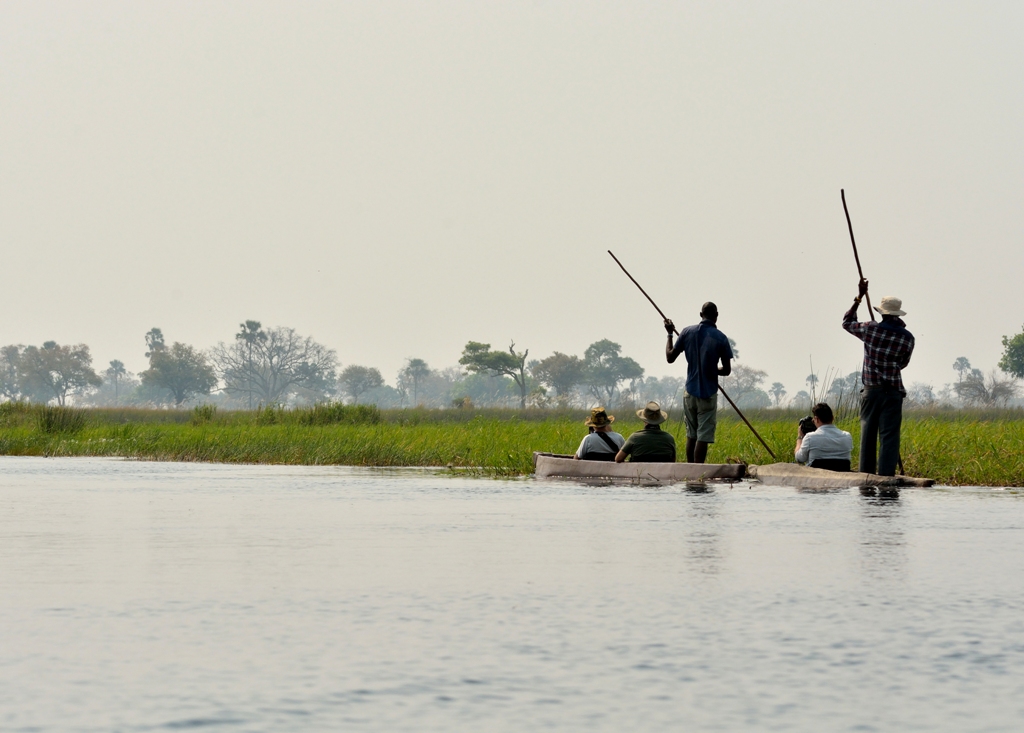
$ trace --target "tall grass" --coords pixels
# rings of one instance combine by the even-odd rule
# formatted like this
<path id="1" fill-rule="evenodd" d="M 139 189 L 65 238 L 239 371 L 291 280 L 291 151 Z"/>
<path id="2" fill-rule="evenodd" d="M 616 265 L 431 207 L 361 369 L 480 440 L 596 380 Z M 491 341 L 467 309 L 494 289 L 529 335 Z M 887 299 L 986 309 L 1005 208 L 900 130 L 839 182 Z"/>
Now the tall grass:
<path id="1" fill-rule="evenodd" d="M 586 433 L 584 411 L 502 410 L 384 410 L 363 406 L 328 405 L 292 410 L 275 408 L 251 412 L 136 410 L 75 410 L 0 403 L 0 455 L 113 456 L 152 460 L 375 466 L 428 466 L 476 469 L 492 475 L 519 475 L 531 472 L 533 450 L 572 453 Z M 908 474 L 933 478 L 945 484 L 1024 486 L 1024 412 L 1015 410 L 958 411 L 937 410 L 904 414 L 902 456 Z M 729 412 L 721 412 L 717 438 L 709 453 L 709 461 L 736 460 L 760 464 L 773 462 L 747 427 Z M 792 461 L 798 419 L 804 414 L 796 411 L 760 410 L 746 414 L 781 461 Z M 643 424 L 624 410 L 614 427 L 626 436 Z M 859 426 L 856 415 L 848 415 L 837 423 L 854 435 L 856 465 Z M 664 427 L 675 435 L 681 452 L 685 434 L 675 414 Z"/>

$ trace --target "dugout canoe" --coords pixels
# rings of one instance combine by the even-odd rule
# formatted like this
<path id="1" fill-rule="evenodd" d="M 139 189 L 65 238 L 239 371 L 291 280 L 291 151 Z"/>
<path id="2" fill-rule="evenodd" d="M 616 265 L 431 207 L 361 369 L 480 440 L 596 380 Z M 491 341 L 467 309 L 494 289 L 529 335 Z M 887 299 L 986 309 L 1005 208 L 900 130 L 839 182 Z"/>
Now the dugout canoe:
<path id="1" fill-rule="evenodd" d="M 539 478 L 568 478 L 592 480 L 604 480 L 651 483 L 698 482 L 712 479 L 739 480 L 744 478 L 746 466 L 742 464 L 639 463 L 574 460 L 573 456 L 539 452 L 533 452 L 535 475 Z"/>
<path id="2" fill-rule="evenodd" d="M 856 472 L 838 472 L 814 468 L 792 463 L 778 463 L 763 466 L 751 465 L 747 466 L 747 477 L 765 484 L 787 486 L 798 488 L 821 489 L 863 487 L 897 488 L 902 487 L 930 487 L 935 483 L 933 479 L 902 476 L 885 476 Z"/>

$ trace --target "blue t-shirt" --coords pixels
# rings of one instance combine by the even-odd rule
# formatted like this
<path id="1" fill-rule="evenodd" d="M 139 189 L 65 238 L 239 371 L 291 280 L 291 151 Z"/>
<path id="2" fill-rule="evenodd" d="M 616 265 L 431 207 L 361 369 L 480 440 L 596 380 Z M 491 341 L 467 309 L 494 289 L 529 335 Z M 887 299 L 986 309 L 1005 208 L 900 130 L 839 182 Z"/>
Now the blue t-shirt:
<path id="1" fill-rule="evenodd" d="M 685 391 L 697 398 L 708 398 L 716 395 L 718 391 L 718 367 L 720 359 L 733 359 L 733 353 L 727 337 L 710 321 L 703 320 L 698 324 L 689 326 L 683 329 L 673 349 L 674 354 L 685 354 L 688 367 Z"/>

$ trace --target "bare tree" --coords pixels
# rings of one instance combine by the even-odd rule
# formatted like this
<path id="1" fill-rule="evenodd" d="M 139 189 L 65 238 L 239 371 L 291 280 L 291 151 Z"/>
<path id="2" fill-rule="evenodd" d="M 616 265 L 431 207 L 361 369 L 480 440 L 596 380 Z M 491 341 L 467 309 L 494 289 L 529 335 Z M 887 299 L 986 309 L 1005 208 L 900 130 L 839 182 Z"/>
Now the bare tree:
<path id="1" fill-rule="evenodd" d="M 993 370 L 987 380 L 979 369 L 972 369 L 970 373 L 954 386 L 955 391 L 964 404 L 971 406 L 1006 406 L 1008 402 L 1020 393 L 1020 385 L 1014 378 L 1002 378 Z"/>
<path id="2" fill-rule="evenodd" d="M 264 337 L 248 338 L 242 334 L 252 333 L 247 322 L 232 344 L 220 343 L 211 350 L 211 357 L 224 383 L 224 392 L 233 395 L 255 395 L 262 404 L 280 404 L 301 390 L 323 397 L 332 393 L 335 389 L 337 361 L 335 351 L 320 344 L 311 337 L 303 337 L 291 328 L 283 327 L 261 330 L 257 322 L 251 322 Z"/>

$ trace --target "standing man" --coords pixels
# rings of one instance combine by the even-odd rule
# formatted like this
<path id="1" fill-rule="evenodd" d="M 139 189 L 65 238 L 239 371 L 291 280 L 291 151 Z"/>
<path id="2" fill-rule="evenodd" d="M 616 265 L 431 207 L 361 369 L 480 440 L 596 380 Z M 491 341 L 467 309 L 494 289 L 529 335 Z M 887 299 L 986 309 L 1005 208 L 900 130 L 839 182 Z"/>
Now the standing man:
<path id="1" fill-rule="evenodd" d="M 899 458 L 903 400 L 906 394 L 900 373 L 909 363 L 916 342 L 900 317 L 904 315 L 901 299 L 890 296 L 883 297 L 879 306 L 874 309 L 883 316 L 880 322 L 857 322 L 857 309 L 868 288 L 868 281 L 862 279 L 859 284 L 859 293 L 843 319 L 843 328 L 864 342 L 862 381 L 863 385 L 860 411 L 861 425 L 859 471 L 894 477 Z M 880 441 L 878 456 L 876 472 L 876 444 Z"/>
<path id="2" fill-rule="evenodd" d="M 731 360 L 734 356 L 728 338 L 716 326 L 718 315 L 717 305 L 709 301 L 702 306 L 700 313 L 701 321 L 682 330 L 677 341 L 673 344 L 675 327 L 671 319 L 665 319 L 664 324 L 668 334 L 666 353 L 668 363 L 674 363 L 679 354 L 685 353 L 688 371 L 684 394 L 684 419 L 687 434 L 686 449 L 687 463 L 705 463 L 709 444 L 714 442 L 717 422 L 718 392 L 718 376 L 727 377 L 731 372 Z"/>

